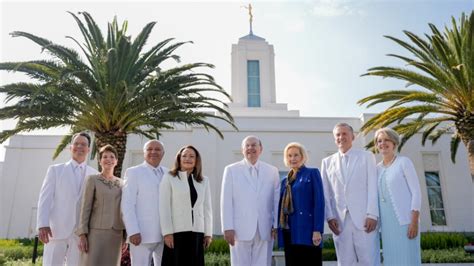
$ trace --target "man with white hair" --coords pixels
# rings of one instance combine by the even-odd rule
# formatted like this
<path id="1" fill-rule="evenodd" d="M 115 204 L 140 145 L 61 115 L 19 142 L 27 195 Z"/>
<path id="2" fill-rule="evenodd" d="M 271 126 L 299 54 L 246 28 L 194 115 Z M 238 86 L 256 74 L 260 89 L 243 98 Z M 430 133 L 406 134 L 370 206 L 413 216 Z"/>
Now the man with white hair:
<path id="1" fill-rule="evenodd" d="M 231 256 L 231 264 L 235 266 L 260 266 L 271 265 L 271 256 L 274 238 L 276 234 L 278 206 L 280 187 L 279 176 L 277 168 L 259 160 L 263 148 L 260 140 L 255 136 L 247 136 L 242 142 L 242 152 L 244 156 L 243 160 L 225 167 L 223 177 L 221 193 L 221 221 L 225 239 L 230 246 Z"/>
<path id="2" fill-rule="evenodd" d="M 163 252 L 163 240 L 160 223 L 159 214 L 159 188 L 163 175 L 170 170 L 160 165 L 162 159 L 164 155 L 164 146 L 161 141 L 154 139 L 145 143 L 143 150 L 144 152 L 144 163 L 127 169 L 124 176 L 125 183 L 122 189 L 122 195 L 121 208 L 130 246 L 131 261 L 132 265 L 151 265 L 151 259 L 153 258 L 154 265 L 161 265 Z"/>
<path id="3" fill-rule="evenodd" d="M 333 134 L 339 151 L 322 160 L 321 172 L 323 180 L 325 201 L 325 216 L 333 235 L 339 265 L 380 265 L 379 240 L 376 228 L 379 214 L 378 207 L 377 179 L 375 157 L 371 152 L 353 148 L 352 143 L 355 138 L 353 129 L 348 123 L 339 123 L 334 127 Z"/>

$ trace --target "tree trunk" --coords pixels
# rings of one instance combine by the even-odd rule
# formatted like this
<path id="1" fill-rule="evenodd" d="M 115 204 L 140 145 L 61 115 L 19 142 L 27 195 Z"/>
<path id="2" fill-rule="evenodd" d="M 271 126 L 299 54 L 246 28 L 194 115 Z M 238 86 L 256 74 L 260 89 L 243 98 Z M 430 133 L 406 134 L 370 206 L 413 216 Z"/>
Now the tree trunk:
<path id="1" fill-rule="evenodd" d="M 109 144 L 116 148 L 118 155 L 118 161 L 117 165 L 114 170 L 114 175 L 121 178 L 122 166 L 126 150 L 127 134 L 119 132 L 105 132 L 101 133 L 99 132 L 95 134 L 95 142 L 97 149 L 97 156 L 101 147 L 105 146 L 105 145 Z M 100 164 L 98 166 L 99 172 L 101 169 Z"/>
<path id="2" fill-rule="evenodd" d="M 469 166 L 472 180 L 474 181 L 474 115 L 472 119 L 473 123 L 467 123 L 462 125 L 458 124 L 456 126 L 459 135 L 461 139 L 467 150 Z"/>
<path id="3" fill-rule="evenodd" d="M 467 141 L 466 148 L 467 148 L 468 158 L 470 169 L 470 170 L 472 181 L 474 181 L 474 139 L 469 139 L 471 140 Z"/>

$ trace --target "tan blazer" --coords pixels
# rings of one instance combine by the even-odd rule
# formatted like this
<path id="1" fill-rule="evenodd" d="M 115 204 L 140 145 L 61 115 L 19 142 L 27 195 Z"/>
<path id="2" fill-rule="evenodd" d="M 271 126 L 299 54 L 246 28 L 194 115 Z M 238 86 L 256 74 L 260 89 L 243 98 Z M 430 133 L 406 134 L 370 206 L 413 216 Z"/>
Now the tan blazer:
<path id="1" fill-rule="evenodd" d="M 86 178 L 84 193 L 82 199 L 80 216 L 78 229 L 76 231 L 76 235 L 88 234 L 90 229 L 107 229 L 124 230 L 125 228 L 120 210 L 122 181 L 118 178 L 114 178 L 113 182 L 105 180 L 101 175 L 91 175 Z"/>

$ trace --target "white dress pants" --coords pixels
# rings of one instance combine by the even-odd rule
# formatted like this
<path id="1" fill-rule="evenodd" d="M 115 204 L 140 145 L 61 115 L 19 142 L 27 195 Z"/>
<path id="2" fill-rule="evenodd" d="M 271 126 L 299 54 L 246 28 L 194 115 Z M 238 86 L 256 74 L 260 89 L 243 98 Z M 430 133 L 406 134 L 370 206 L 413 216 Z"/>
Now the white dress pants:
<path id="1" fill-rule="evenodd" d="M 47 244 L 44 245 L 43 256 L 43 266 L 57 266 L 62 265 L 75 266 L 79 264 L 80 251 L 78 247 L 79 237 L 74 234 L 72 234 L 69 238 L 65 239 L 54 240 L 50 240 Z"/>
<path id="2" fill-rule="evenodd" d="M 261 239 L 258 227 L 257 225 L 257 229 L 253 239 L 249 241 L 235 241 L 234 246 L 230 246 L 231 260 L 231 266 L 270 266 L 271 264 L 273 241 L 266 241 Z"/>
<path id="3" fill-rule="evenodd" d="M 153 258 L 154 265 L 161 266 L 164 246 L 164 242 L 150 243 L 142 243 L 137 246 L 130 244 L 130 248 L 131 262 L 132 266 L 144 266 L 151 265 L 151 259 Z"/>
<path id="4" fill-rule="evenodd" d="M 355 227 L 353 222 L 349 213 L 347 213 L 343 224 L 340 227 L 341 233 L 337 236 L 333 234 L 334 241 L 338 260 L 337 262 L 339 266 L 350 266 L 354 265 L 367 266 L 376 266 L 380 265 L 380 255 L 378 230 L 375 230 L 370 233 L 368 233 Z"/>

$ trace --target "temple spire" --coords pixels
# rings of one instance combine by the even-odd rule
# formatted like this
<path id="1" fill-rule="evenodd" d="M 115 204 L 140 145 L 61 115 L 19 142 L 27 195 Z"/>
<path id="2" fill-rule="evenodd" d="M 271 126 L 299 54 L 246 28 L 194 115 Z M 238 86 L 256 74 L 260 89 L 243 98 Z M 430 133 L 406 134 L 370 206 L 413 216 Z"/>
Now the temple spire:
<path id="1" fill-rule="evenodd" d="M 244 8 L 248 10 L 249 15 L 249 19 L 250 33 L 248 34 L 253 35 L 253 31 L 252 26 L 253 20 L 252 7 L 252 6 L 249 2 L 248 6 L 243 6 Z"/>

